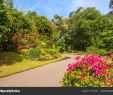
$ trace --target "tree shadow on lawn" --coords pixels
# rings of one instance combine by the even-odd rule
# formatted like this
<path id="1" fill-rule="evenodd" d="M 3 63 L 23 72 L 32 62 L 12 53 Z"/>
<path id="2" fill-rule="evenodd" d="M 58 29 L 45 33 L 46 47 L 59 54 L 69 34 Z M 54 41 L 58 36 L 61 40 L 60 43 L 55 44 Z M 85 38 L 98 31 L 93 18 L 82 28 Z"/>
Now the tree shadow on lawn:
<path id="1" fill-rule="evenodd" d="M 14 52 L 0 52 L 0 66 L 6 65 L 8 65 L 6 66 L 11 65 L 17 62 L 21 62 L 23 60 L 21 56 L 18 54 Z"/>

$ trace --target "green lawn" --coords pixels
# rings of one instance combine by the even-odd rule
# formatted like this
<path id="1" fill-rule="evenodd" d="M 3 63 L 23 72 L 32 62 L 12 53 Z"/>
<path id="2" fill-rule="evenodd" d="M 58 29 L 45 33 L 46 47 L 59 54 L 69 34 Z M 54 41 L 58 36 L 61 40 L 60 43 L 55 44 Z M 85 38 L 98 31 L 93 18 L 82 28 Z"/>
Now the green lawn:
<path id="1" fill-rule="evenodd" d="M 13 52 L 0 52 L 0 77 L 8 76 L 9 75 L 24 71 L 34 68 L 39 67 L 43 65 L 51 63 L 59 60 L 63 59 L 63 57 L 51 60 L 45 61 L 33 61 L 25 59 L 22 59 L 22 57 L 20 55 Z"/>

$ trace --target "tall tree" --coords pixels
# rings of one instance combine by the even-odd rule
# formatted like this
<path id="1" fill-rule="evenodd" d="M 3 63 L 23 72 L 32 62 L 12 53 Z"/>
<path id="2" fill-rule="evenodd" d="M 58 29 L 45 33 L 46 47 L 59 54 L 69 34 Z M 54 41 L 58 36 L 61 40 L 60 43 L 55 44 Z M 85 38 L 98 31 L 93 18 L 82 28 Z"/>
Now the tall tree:
<path id="1" fill-rule="evenodd" d="M 110 0 L 109 7 L 112 8 L 113 8 L 113 0 Z"/>
<path id="2" fill-rule="evenodd" d="M 4 0 L 4 4 L 7 9 L 13 9 L 13 0 Z"/>
<path id="3" fill-rule="evenodd" d="M 0 10 L 4 9 L 4 0 L 0 0 Z"/>
<path id="4" fill-rule="evenodd" d="M 69 18 L 71 18 L 75 15 L 79 13 L 83 10 L 83 7 L 79 7 L 76 11 L 72 11 L 69 15 Z"/>
<path id="5" fill-rule="evenodd" d="M 113 15 L 113 0 L 110 0 L 109 7 L 110 9 L 111 7 L 111 12 L 110 10 L 109 14 Z"/>
<path id="6" fill-rule="evenodd" d="M 79 14 L 75 15 L 71 18 L 72 21 L 70 22 L 72 22 L 69 26 L 66 39 L 66 44 L 67 42 L 68 46 L 70 46 L 72 50 L 78 50 L 85 51 L 87 47 L 91 46 L 89 45 L 93 45 L 92 44 L 97 37 L 98 33 L 98 31 L 97 27 L 94 27 L 96 23 L 95 22 L 101 15 L 99 11 L 94 8 L 88 8 L 86 9 L 85 9 L 81 12 Z"/>

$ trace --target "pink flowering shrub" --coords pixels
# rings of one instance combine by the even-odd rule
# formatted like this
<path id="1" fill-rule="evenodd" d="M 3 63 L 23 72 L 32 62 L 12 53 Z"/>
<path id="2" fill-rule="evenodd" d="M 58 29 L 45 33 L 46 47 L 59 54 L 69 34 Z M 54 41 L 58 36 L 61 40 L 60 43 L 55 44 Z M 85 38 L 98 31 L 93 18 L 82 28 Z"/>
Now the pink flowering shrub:
<path id="1" fill-rule="evenodd" d="M 104 58 L 104 59 L 99 56 L 86 56 L 80 57 L 82 56 L 78 56 L 74 58 L 76 59 L 76 61 L 68 66 L 67 71 L 64 76 L 62 83 L 62 86 L 75 87 L 112 87 L 113 85 L 113 74 L 112 76 L 113 68 L 112 70 L 113 66 L 107 62 L 107 58 Z"/>

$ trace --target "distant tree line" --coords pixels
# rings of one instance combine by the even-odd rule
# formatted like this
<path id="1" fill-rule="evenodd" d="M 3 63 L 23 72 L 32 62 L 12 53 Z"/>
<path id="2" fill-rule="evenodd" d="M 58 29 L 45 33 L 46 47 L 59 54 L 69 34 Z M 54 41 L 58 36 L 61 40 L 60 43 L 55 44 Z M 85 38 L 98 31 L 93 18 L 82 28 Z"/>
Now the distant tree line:
<path id="1" fill-rule="evenodd" d="M 90 8 L 90 7 L 85 9 L 81 7 L 74 11 L 69 14 L 69 18 L 64 18 L 61 16 L 57 15 L 56 14 L 52 20 L 48 20 L 46 17 L 38 15 L 36 12 L 29 11 L 26 13 L 23 12 L 13 8 L 13 0 L 0 0 L 0 50 L 3 51 L 10 51 L 8 50 L 15 51 L 19 51 L 23 49 L 35 48 L 38 47 L 47 49 L 52 47 L 53 48 L 58 50 L 61 52 L 72 50 L 86 51 L 87 47 L 94 46 L 98 48 L 100 48 L 113 49 L 113 17 L 112 12 L 113 4 L 113 0 L 110 0 L 110 2 L 109 6 L 112 10 L 107 14 L 102 14 L 95 8 Z"/>

